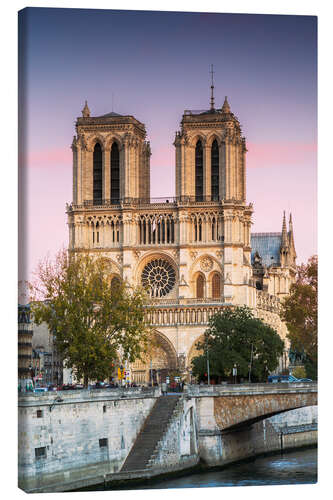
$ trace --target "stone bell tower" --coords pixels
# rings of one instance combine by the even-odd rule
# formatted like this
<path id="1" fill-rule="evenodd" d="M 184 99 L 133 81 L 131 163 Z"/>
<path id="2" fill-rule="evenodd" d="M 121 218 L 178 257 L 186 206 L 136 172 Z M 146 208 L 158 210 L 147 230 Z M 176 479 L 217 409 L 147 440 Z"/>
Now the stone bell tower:
<path id="1" fill-rule="evenodd" d="M 225 302 L 253 306 L 254 296 L 252 280 L 250 233 L 252 205 L 246 205 L 246 144 L 238 119 L 232 112 L 226 96 L 221 108 L 215 110 L 213 91 L 214 87 L 213 83 L 210 110 L 186 110 L 182 118 L 180 131 L 176 132 L 174 144 L 176 151 L 176 196 L 183 203 L 188 203 L 188 214 L 192 223 L 192 232 L 194 236 L 190 237 L 191 245 L 200 249 L 207 243 L 219 244 L 223 270 L 223 296 Z M 214 253 L 215 249 L 207 248 L 208 252 Z"/>
<path id="2" fill-rule="evenodd" d="M 232 113 L 226 96 L 222 109 L 215 110 L 213 106 L 209 111 L 185 111 L 181 123 L 181 131 L 176 133 L 175 143 L 176 149 L 176 196 L 181 197 L 188 197 L 193 198 L 197 201 L 234 200 L 245 202 L 246 196 L 246 186 L 245 163 L 246 146 L 237 117 Z"/>
<path id="3" fill-rule="evenodd" d="M 125 199 L 132 198 L 150 199 L 150 144 L 145 140 L 146 136 L 145 126 L 131 115 L 122 115 L 112 112 L 101 116 L 91 117 L 87 101 L 82 111 L 82 117 L 77 117 L 76 128 L 77 134 L 73 139 L 72 145 L 73 157 L 73 204 L 81 204 L 104 205 L 108 202 L 112 204 L 116 204 Z"/>

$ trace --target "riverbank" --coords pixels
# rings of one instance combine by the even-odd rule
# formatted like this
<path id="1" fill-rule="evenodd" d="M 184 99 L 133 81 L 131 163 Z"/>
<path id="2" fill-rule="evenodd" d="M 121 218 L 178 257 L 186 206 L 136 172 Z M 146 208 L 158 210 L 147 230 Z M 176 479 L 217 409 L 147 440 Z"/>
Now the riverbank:
<path id="1" fill-rule="evenodd" d="M 317 482 L 317 446 L 311 445 L 287 450 L 283 452 L 266 452 L 250 458 L 243 459 L 221 466 L 209 467 L 201 462 L 190 469 L 165 473 L 158 476 L 124 481 L 112 481 L 85 488 L 81 488 L 70 490 L 80 492 L 111 490 L 161 489 L 174 488 L 201 487 L 231 486 L 244 485 L 307 484 L 313 484 Z M 269 480 L 266 475 L 258 480 L 258 464 L 273 462 L 278 469 L 278 479 L 274 473 Z M 308 457 L 306 461 L 309 465 L 309 455 L 311 459 L 311 471 L 306 471 L 306 479 L 304 475 L 304 460 L 298 458 L 304 456 Z"/>
<path id="2" fill-rule="evenodd" d="M 191 388 L 192 393 L 188 392 L 182 395 L 161 397 L 158 391 L 121 390 L 117 391 L 82 391 L 63 393 L 61 397 L 48 394 L 23 396 L 19 401 L 19 487 L 27 492 L 56 492 L 92 488 L 111 483 L 125 483 L 135 480 L 146 481 L 166 474 L 170 476 L 192 470 L 199 466 L 209 468 L 223 466 L 266 453 L 317 444 L 317 407 L 305 404 L 316 399 L 316 386 L 287 387 L 270 384 L 254 385 L 248 387 L 217 387 L 213 389 Z M 130 468 L 126 465 L 130 455 L 136 457 Z M 303 404 L 304 408 L 292 409 L 292 405 Z"/>

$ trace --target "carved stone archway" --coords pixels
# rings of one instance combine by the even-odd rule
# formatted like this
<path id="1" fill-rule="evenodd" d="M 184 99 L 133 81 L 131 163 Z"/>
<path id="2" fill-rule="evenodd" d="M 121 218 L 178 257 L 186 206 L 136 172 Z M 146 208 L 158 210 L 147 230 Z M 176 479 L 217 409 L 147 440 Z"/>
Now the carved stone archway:
<path id="1" fill-rule="evenodd" d="M 175 349 L 167 337 L 160 332 L 154 331 L 153 335 L 154 339 L 153 343 L 148 352 L 144 355 L 142 360 L 137 360 L 131 364 L 131 376 L 132 382 L 139 384 L 144 384 L 152 382 L 156 383 L 160 383 L 165 380 L 168 375 L 174 370 L 176 369 L 177 363 L 177 357 Z"/>
<path id="2" fill-rule="evenodd" d="M 202 342 L 204 339 L 204 335 L 200 335 L 193 343 L 189 351 L 187 359 L 187 366 L 189 370 L 192 370 L 192 367 L 191 362 L 193 358 L 201 354 L 202 354 L 202 350 L 198 350 L 196 346 L 196 345 L 198 342 Z"/>

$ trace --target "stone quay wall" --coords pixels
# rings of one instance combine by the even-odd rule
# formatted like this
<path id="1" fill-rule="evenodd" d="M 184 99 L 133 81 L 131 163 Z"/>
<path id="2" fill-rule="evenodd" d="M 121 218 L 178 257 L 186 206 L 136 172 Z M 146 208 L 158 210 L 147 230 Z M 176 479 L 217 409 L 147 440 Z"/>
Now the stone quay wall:
<path id="1" fill-rule="evenodd" d="M 38 490 L 47 485 L 57 485 L 89 475 L 119 472 L 144 422 L 160 393 L 159 389 L 142 390 L 132 388 L 128 389 L 111 389 L 58 392 L 49 392 L 38 394 L 23 394 L 19 396 L 18 407 L 18 466 L 19 486 L 26 490 Z"/>
<path id="2" fill-rule="evenodd" d="M 121 472 L 121 468 L 135 441 L 160 392 L 158 388 L 145 390 L 133 388 L 90 391 L 72 391 L 57 393 L 19 395 L 19 487 L 28 492 L 66 491 L 104 483 L 149 477 L 190 468 L 200 462 L 206 467 L 219 466 L 260 454 L 317 443 L 317 406 L 313 405 L 293 410 L 235 428 L 223 429 L 217 414 L 217 399 L 227 395 L 236 397 L 237 405 L 241 394 L 248 396 L 251 392 L 255 395 L 261 392 L 276 393 L 289 391 L 280 384 L 263 384 L 261 388 L 254 383 L 249 386 L 218 386 L 208 387 L 190 386 L 180 399 L 162 437 L 158 443 L 146 469 L 135 473 Z M 314 394 L 317 387 L 307 388 L 305 384 L 303 390 Z M 292 397 L 297 388 L 289 388 Z"/>

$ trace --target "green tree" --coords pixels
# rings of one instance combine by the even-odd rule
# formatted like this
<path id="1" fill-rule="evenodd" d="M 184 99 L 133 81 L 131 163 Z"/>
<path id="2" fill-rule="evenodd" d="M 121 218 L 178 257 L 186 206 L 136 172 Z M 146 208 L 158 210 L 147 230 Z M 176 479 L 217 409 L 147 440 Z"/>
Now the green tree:
<path id="1" fill-rule="evenodd" d="M 318 301 L 317 297 L 318 291 L 318 261 L 317 256 L 313 256 L 307 261 L 309 262 L 298 267 L 297 271 L 296 282 L 291 286 L 290 295 L 285 298 L 282 304 L 281 318 L 285 321 L 288 329 L 288 337 L 291 343 L 291 348 L 296 351 L 300 352 L 304 352 L 306 357 L 305 366 L 308 375 L 312 378 L 316 378 L 317 366 L 317 357 L 318 339 L 317 335 L 318 327 Z"/>
<path id="2" fill-rule="evenodd" d="M 150 331 L 145 322 L 144 308 L 147 303 L 147 293 L 141 289 L 130 289 L 123 281 L 111 287 L 109 265 L 106 259 L 93 257 L 88 254 L 69 255 L 66 251 L 60 251 L 53 263 L 47 259 L 38 266 L 35 281 L 30 284 L 34 321 L 38 324 L 45 322 L 54 335 L 56 348 L 65 361 L 65 366 L 72 369 L 79 379 L 83 378 L 86 387 L 89 380 L 103 380 L 111 375 L 113 362 L 118 358 L 132 362 L 146 352 L 150 338 Z"/>
<path id="3" fill-rule="evenodd" d="M 266 380 L 267 373 L 277 368 L 279 357 L 283 354 L 284 343 L 275 330 L 260 320 L 254 317 L 250 309 L 245 306 L 243 307 L 228 308 L 210 318 L 209 326 L 204 335 L 204 341 L 198 343 L 196 347 L 204 353 L 194 358 L 192 362 L 194 375 L 202 379 L 207 370 L 207 350 L 209 358 L 210 372 L 211 376 L 226 378 L 231 377 L 233 366 L 237 364 L 237 374 L 241 377 L 247 378 L 249 373 L 249 366 L 252 358 L 251 369 L 251 380 L 259 381 Z"/>

